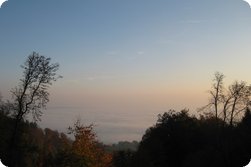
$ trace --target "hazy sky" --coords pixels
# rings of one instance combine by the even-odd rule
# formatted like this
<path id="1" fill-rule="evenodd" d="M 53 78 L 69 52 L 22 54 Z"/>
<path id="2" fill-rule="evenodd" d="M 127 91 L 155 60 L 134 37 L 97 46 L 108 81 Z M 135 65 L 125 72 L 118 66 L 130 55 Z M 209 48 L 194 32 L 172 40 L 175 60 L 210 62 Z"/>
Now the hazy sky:
<path id="1" fill-rule="evenodd" d="M 64 131 L 79 116 L 87 124 L 93 122 L 96 126 L 99 137 L 103 142 L 111 142 L 121 140 L 139 140 L 145 129 L 154 124 L 158 114 L 171 109 L 177 109 L 188 108 L 193 112 L 207 102 L 207 90 L 210 89 L 211 80 L 215 71 L 222 71 L 226 76 L 226 82 L 230 82 L 236 79 L 251 82 L 251 10 L 248 4 L 241 0 L 52 0 L 8 0 L 0 9 L 0 91 L 5 99 L 10 98 L 9 90 L 17 85 L 22 73 L 20 66 L 28 55 L 33 51 L 52 58 L 52 61 L 60 63 L 60 73 L 64 78 L 57 81 L 51 88 L 50 102 L 40 124 L 41 126 Z"/>

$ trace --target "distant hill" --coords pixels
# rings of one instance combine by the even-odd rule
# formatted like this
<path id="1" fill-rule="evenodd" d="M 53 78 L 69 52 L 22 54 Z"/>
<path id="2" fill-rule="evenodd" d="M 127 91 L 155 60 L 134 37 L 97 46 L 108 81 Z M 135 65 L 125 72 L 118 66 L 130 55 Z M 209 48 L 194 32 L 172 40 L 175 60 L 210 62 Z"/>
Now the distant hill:
<path id="1" fill-rule="evenodd" d="M 135 141 L 130 142 L 128 141 L 121 141 L 115 144 L 109 145 L 106 146 L 106 150 L 111 152 L 118 151 L 123 151 L 128 150 L 133 151 L 137 151 L 139 144 L 139 142 Z"/>

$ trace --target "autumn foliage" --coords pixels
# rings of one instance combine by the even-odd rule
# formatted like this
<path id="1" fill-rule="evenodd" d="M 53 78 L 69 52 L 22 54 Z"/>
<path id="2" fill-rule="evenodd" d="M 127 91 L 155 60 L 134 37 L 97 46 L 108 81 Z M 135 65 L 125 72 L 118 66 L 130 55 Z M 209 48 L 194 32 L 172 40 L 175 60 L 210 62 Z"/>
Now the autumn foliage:
<path id="1" fill-rule="evenodd" d="M 75 139 L 75 140 L 72 144 L 72 150 L 74 154 L 78 156 L 83 158 L 83 161 L 87 167 L 107 167 L 111 166 L 112 159 L 112 155 L 108 153 L 105 152 L 100 142 L 98 142 L 97 137 L 93 129 L 93 124 L 89 125 L 90 126 L 85 126 L 81 124 L 80 120 L 77 120 L 73 127 L 69 127 L 69 133 L 74 135 Z"/>

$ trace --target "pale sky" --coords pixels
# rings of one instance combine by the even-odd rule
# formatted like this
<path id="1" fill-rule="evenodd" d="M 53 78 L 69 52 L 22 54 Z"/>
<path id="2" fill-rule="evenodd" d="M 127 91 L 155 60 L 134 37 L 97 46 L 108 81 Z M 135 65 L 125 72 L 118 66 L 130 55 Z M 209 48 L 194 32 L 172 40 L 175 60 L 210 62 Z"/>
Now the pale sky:
<path id="1" fill-rule="evenodd" d="M 86 124 L 94 122 L 100 140 L 106 142 L 113 142 L 121 140 L 140 140 L 146 128 L 154 124 L 157 118 L 157 114 L 173 109 L 179 110 L 183 108 L 189 108 L 192 113 L 196 113 L 196 108 L 203 106 L 207 101 L 207 90 L 209 89 L 214 72 L 219 71 L 226 75 L 226 82 L 231 82 L 235 80 L 244 80 L 251 84 L 251 46 L 251 10 L 247 2 L 240 0 L 104 0 L 9 0 L 0 9 L 0 78 L 0 92 L 5 99 L 10 98 L 9 90 L 17 85 L 22 73 L 20 66 L 28 55 L 33 51 L 52 58 L 52 61 L 60 64 L 59 74 L 64 76 L 50 88 L 50 101 L 42 119 L 41 126 L 64 131 L 79 116 Z"/>

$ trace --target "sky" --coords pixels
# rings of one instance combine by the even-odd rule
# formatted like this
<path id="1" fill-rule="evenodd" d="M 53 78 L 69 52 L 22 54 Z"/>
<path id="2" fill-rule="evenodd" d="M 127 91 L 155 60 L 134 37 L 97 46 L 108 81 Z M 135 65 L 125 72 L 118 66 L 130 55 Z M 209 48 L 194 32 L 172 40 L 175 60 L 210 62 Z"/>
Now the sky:
<path id="1" fill-rule="evenodd" d="M 42 55 L 52 58 L 52 62 L 57 62 L 61 65 L 58 73 L 64 77 L 50 87 L 50 101 L 39 125 L 43 128 L 47 127 L 65 132 L 68 126 L 72 125 L 77 118 L 81 118 L 85 124 L 94 123 L 99 139 L 105 143 L 109 143 L 124 140 L 140 140 L 146 129 L 156 123 L 157 115 L 171 109 L 180 110 L 186 107 L 192 113 L 197 113 L 196 109 L 208 103 L 208 94 L 214 73 L 218 71 L 224 73 L 226 85 L 236 80 L 241 80 L 251 83 L 251 46 L 251 10 L 248 4 L 241 0 L 52 0 L 7 0 L 0 9 L 0 91 L 4 99 L 11 99 L 10 90 L 18 85 L 19 80 L 22 76 L 21 66 L 28 55 L 35 51 Z"/>

